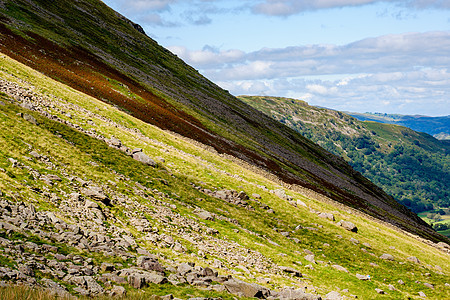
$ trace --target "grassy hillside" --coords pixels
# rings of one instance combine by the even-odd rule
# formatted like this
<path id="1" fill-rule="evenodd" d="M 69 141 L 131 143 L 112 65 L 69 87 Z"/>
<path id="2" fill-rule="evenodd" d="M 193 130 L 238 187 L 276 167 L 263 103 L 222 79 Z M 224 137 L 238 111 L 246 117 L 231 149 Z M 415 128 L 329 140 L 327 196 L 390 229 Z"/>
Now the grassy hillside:
<path id="1" fill-rule="evenodd" d="M 422 292 L 430 299 L 444 299 L 450 297 L 449 277 L 450 261 L 446 243 L 435 244 L 411 235 L 307 189 L 291 189 L 266 173 L 230 156 L 221 155 L 212 148 L 144 122 L 116 108 L 49 78 L 4 55 L 0 55 L 0 145 L 0 276 L 5 282 L 34 287 L 0 288 L 0 298 L 15 299 L 26 295 L 32 299 L 46 299 L 48 293 L 109 297 L 120 290 L 132 299 L 148 299 L 152 295 L 171 295 L 184 299 L 197 297 L 231 299 L 237 295 L 229 293 L 229 280 L 240 279 L 262 292 L 266 287 L 275 298 L 278 293 L 307 293 L 310 300 L 334 291 L 342 296 L 364 299 L 419 299 Z M 146 165 L 130 156 L 133 152 L 147 154 L 155 163 Z M 347 230 L 337 223 L 341 220 L 352 222 L 358 229 L 357 233 Z M 208 266 L 218 271 L 218 276 L 202 277 Z M 184 272 L 189 266 L 182 262 L 194 262 L 197 268 Z M 232 190 L 241 196 L 220 198 Z M 144 258 L 152 264 L 143 264 Z"/>
<path id="2" fill-rule="evenodd" d="M 393 114 L 371 113 L 360 113 L 346 112 L 350 115 L 362 121 L 374 121 L 384 123 L 400 125 L 407 127 L 419 132 L 423 132 L 432 135 L 436 138 L 440 140 L 450 140 L 450 116 L 434 117 L 423 116 L 419 115 L 415 116 Z"/>
<path id="3" fill-rule="evenodd" d="M 373 182 L 381 187 L 400 202 L 416 212 L 420 212 L 450 207 L 450 166 L 449 145 L 436 139 L 427 134 L 416 132 L 410 129 L 400 126 L 367 121 L 363 122 L 343 113 L 326 109 L 310 106 L 305 102 L 299 100 L 271 97 L 256 97 L 242 96 L 240 99 L 296 130 L 334 154 L 342 156 L 357 170 Z"/>
<path id="4" fill-rule="evenodd" d="M 98 0 L 63 1 L 10 0 L 2 2 L 0 13 L 0 50 L 17 60 L 73 88 L 97 99 L 113 105 L 146 122 L 195 140 L 211 147 L 220 153 L 233 156 L 269 172 L 289 184 L 307 187 L 336 200 L 429 239 L 437 241 L 443 238 L 433 232 L 426 223 L 400 205 L 380 189 L 351 168 L 345 161 L 329 153 L 291 129 L 275 121 L 224 91 L 144 34 L 137 25 L 112 10 Z"/>

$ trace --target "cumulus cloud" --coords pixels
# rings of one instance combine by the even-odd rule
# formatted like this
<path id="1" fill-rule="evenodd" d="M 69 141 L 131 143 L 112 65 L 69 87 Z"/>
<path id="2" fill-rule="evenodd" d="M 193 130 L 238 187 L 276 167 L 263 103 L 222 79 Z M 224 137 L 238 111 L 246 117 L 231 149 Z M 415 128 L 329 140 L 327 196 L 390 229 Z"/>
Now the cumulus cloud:
<path id="1" fill-rule="evenodd" d="M 222 50 L 207 46 L 197 51 L 191 51 L 183 47 L 171 47 L 172 51 L 201 71 L 206 76 L 234 94 L 262 94 L 303 98 L 316 104 L 344 110 L 353 110 L 359 105 L 367 110 L 404 111 L 414 111 L 449 113 L 450 85 L 450 32 L 426 32 L 389 35 L 365 39 L 345 45 L 311 45 L 273 49 L 267 48 L 248 53 L 238 50 Z"/>
<path id="2" fill-rule="evenodd" d="M 122 0 L 114 0 L 119 5 L 126 11 L 138 12 L 147 11 L 151 11 L 158 12 L 165 11 L 170 9 L 170 5 L 175 3 L 178 1 L 176 0 Z"/>
<path id="3" fill-rule="evenodd" d="M 311 11 L 324 9 L 360 6 L 382 2 L 391 2 L 397 5 L 409 8 L 424 9 L 430 8 L 441 9 L 450 9 L 450 1 L 444 0 L 312 0 L 308 1 L 304 0 L 263 0 L 253 5 L 251 9 L 254 13 L 272 16 L 288 16 L 293 15 L 307 11 Z"/>

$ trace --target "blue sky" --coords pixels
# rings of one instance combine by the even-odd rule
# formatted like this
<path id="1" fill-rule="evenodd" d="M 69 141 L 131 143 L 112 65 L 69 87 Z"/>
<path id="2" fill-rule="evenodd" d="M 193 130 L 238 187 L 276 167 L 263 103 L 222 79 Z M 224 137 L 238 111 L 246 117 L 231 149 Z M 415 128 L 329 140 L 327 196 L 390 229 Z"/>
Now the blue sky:
<path id="1" fill-rule="evenodd" d="M 435 115 L 450 115 L 450 0 L 433 1 L 429 0 L 392 0 L 388 1 L 366 0 L 313 0 L 309 1 L 275 0 L 103 0 L 106 4 L 142 26 L 148 35 L 183 59 L 212 81 L 236 95 L 266 95 L 290 97 L 305 100 L 311 104 L 346 111 Z"/>

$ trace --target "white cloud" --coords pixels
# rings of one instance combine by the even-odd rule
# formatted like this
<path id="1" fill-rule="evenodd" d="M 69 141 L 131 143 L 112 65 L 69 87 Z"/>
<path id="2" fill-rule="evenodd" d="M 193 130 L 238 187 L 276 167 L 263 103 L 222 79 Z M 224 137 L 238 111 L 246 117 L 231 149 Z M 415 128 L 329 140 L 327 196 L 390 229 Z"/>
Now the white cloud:
<path id="1" fill-rule="evenodd" d="M 173 47 L 172 51 L 200 70 L 203 74 L 234 94 L 260 94 L 303 98 L 314 104 L 345 110 L 397 112 L 410 113 L 419 112 L 431 114 L 450 114 L 450 106 L 450 32 L 429 32 L 389 35 L 366 39 L 342 46 L 332 45 L 312 45 L 274 49 L 265 48 L 258 51 L 247 53 L 237 50 L 222 50 L 206 47 L 200 51 L 191 51 L 182 47 Z"/>
<path id="2" fill-rule="evenodd" d="M 146 11 L 150 11 L 157 12 L 168 10 L 170 9 L 170 5 L 175 3 L 178 1 L 176 0 L 115 0 L 116 4 L 117 3 L 126 11 L 140 12 L 144 10 Z"/>
<path id="3" fill-rule="evenodd" d="M 311 11 L 324 9 L 348 7 L 360 6 L 382 2 L 390 2 L 407 8 L 424 9 L 432 8 L 437 9 L 450 9 L 450 1 L 446 0 L 369 0 L 312 0 L 308 1 L 300 0 L 263 0 L 252 6 L 252 10 L 254 13 L 272 16 L 288 16 L 298 14 L 307 11 Z"/>

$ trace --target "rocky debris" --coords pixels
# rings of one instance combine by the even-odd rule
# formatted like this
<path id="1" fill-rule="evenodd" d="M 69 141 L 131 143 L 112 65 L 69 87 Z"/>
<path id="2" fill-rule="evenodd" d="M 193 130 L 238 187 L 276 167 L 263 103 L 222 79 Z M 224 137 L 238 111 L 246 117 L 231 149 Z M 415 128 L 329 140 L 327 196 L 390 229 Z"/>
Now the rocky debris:
<path id="1" fill-rule="evenodd" d="M 405 284 L 404 281 L 400 279 L 399 281 L 398 279 L 398 283 L 401 285 L 404 285 Z"/>
<path id="2" fill-rule="evenodd" d="M 141 289 L 151 283 L 154 284 L 164 284 L 169 282 L 166 277 L 157 272 L 150 272 L 138 269 L 132 268 L 126 268 L 128 269 L 123 269 L 117 274 L 121 277 L 127 277 L 127 282 L 133 287 L 137 289 Z"/>
<path id="3" fill-rule="evenodd" d="M 358 229 L 352 222 L 342 220 L 338 222 L 337 225 L 340 226 L 349 231 L 357 233 Z"/>
<path id="4" fill-rule="evenodd" d="M 377 288 L 374 290 L 379 294 L 386 294 L 384 290 Z"/>
<path id="5" fill-rule="evenodd" d="M 88 186 L 90 187 L 81 189 L 81 191 L 85 196 L 90 197 L 96 200 L 98 200 L 102 202 L 107 205 L 111 205 L 111 201 L 105 193 L 101 187 L 93 186 Z"/>
<path id="6" fill-rule="evenodd" d="M 418 293 L 419 297 L 426 298 L 427 297 L 425 293 L 421 291 Z"/>
<path id="7" fill-rule="evenodd" d="M 164 268 L 158 261 L 156 258 L 147 256 L 139 256 L 137 259 L 136 264 L 137 266 L 146 270 L 154 271 L 160 273 L 160 274 L 164 274 L 165 269 Z"/>
<path id="8" fill-rule="evenodd" d="M 385 260 L 393 261 L 395 260 L 393 256 L 390 254 L 385 253 L 383 254 L 378 258 Z"/>
<path id="9" fill-rule="evenodd" d="M 449 251 L 450 251 L 450 245 L 444 242 L 439 242 L 435 245 L 439 248 L 445 249 Z"/>
<path id="10" fill-rule="evenodd" d="M 234 295 L 241 297 L 250 297 L 261 298 L 265 299 L 271 294 L 269 289 L 254 283 L 247 283 L 243 281 L 236 279 L 231 279 L 223 283 L 223 284 L 228 292 Z"/>
<path id="11" fill-rule="evenodd" d="M 200 188 L 201 191 L 211 196 L 225 201 L 231 204 L 236 205 L 242 207 L 251 208 L 251 207 L 247 200 L 249 200 L 250 199 L 248 195 L 243 191 L 238 192 L 234 190 L 223 190 L 213 191 L 206 189 L 202 189 Z"/>

